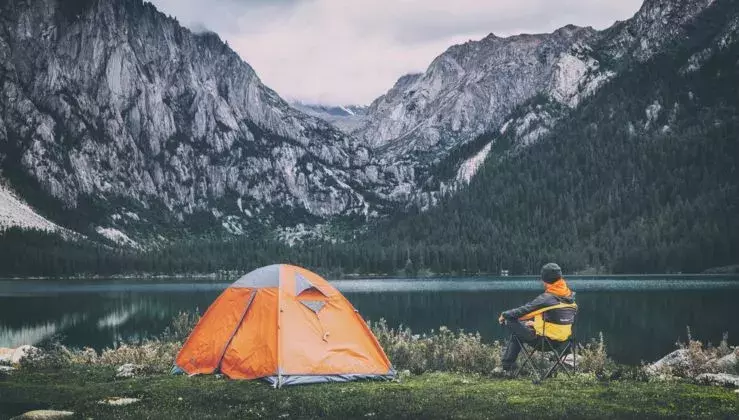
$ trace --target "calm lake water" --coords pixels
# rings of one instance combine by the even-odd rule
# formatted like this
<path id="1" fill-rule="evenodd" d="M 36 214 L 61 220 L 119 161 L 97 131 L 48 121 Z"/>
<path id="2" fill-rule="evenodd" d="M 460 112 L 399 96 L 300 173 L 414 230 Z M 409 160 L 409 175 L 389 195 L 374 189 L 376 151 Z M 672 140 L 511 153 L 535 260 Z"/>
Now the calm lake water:
<path id="1" fill-rule="evenodd" d="M 27 280 L 0 280 L 0 347 L 12 347 L 22 344 L 38 344 L 53 337 L 70 346 L 103 348 L 122 340 L 136 340 L 160 334 L 178 311 L 205 311 L 209 305 L 229 283 L 178 280 L 31 281 Z M 601 330 L 606 339 L 609 352 L 616 361 L 627 363 L 653 360 L 672 350 L 677 340 L 685 340 L 688 325 L 695 337 L 717 343 L 727 331 L 732 343 L 739 344 L 739 323 L 734 319 L 739 312 L 735 305 L 739 298 L 739 278 L 690 276 L 670 277 L 645 277 L 570 277 L 570 287 L 576 291 L 580 308 L 576 331 L 581 340 L 596 337 Z M 451 328 L 480 332 L 485 340 L 503 339 L 503 332 L 495 320 L 501 311 L 525 303 L 541 291 L 540 282 L 533 278 L 451 278 L 428 280 L 393 279 L 373 280 L 341 280 L 332 282 L 354 305 L 367 320 L 385 318 L 391 326 L 405 325 L 417 332 L 426 332 L 444 325 Z"/>

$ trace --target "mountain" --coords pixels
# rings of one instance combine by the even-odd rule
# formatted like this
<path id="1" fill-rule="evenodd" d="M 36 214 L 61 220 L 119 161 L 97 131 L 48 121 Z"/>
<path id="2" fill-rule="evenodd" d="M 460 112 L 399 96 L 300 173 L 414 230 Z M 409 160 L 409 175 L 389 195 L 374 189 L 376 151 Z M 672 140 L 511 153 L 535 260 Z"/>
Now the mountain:
<path id="1" fill-rule="evenodd" d="M 372 273 L 383 267 L 390 272 L 407 267 L 435 272 L 511 270 L 516 273 L 532 273 L 546 261 L 557 260 L 570 272 L 584 269 L 618 273 L 693 272 L 739 263 L 739 58 L 739 2 L 718 0 L 679 27 L 671 27 L 671 42 L 661 38 L 659 50 L 648 51 L 639 43 L 629 63 L 614 69 L 612 79 L 570 111 L 560 114 L 558 122 L 531 144 L 516 144 L 519 117 L 482 141 L 493 149 L 469 184 L 426 211 L 415 210 L 374 227 L 358 246 L 368 255 L 361 269 Z M 528 112 L 547 109 L 548 98 L 538 97 L 524 106 Z M 339 247 L 336 261 L 351 260 L 353 251 Z"/>
<path id="2" fill-rule="evenodd" d="M 152 237 L 179 229 L 242 233 L 252 227 L 293 225 L 298 222 L 318 223 L 334 216 L 372 215 L 383 200 L 376 198 L 394 175 L 373 164 L 372 151 L 324 121 L 297 111 L 261 82 L 254 70 L 213 33 L 194 33 L 140 0 L 57 0 L 19 1 L 1 0 L 0 11 L 0 178 L 48 220 L 90 234 L 109 232 Z"/>
<path id="3" fill-rule="evenodd" d="M 364 124 L 364 116 L 366 115 L 368 107 L 355 105 L 339 106 L 312 104 L 301 102 L 293 102 L 292 106 L 304 113 L 325 120 L 337 128 L 345 133 L 350 134 L 355 131 Z"/>
<path id="4" fill-rule="evenodd" d="M 488 38 L 452 47 L 435 59 L 424 73 L 407 75 L 365 109 L 287 103 L 260 82 L 253 70 L 213 33 L 193 33 L 141 1 L 62 0 L 0 1 L 0 231 L 16 225 L 52 233 L 71 228 L 87 237 L 71 246 L 54 235 L 36 232 L 22 240 L 24 233 L 13 228 L 0 233 L 0 263 L 19 275 L 87 270 L 164 272 L 246 268 L 251 264 L 281 260 L 322 269 L 365 273 L 494 271 L 531 272 L 544 260 L 555 259 L 572 271 L 584 268 L 620 272 L 691 272 L 738 262 L 739 244 L 737 168 L 739 3 L 731 0 L 647 0 L 633 18 L 601 31 L 569 25 L 551 33 Z M 359 128 L 336 127 L 355 116 Z"/>
<path id="5" fill-rule="evenodd" d="M 550 34 L 524 35 L 502 38 L 491 35 L 481 40 L 454 46 L 435 59 L 424 74 L 416 74 L 403 76 L 389 92 L 371 103 L 368 113 L 368 123 L 357 133 L 370 146 L 394 154 L 417 153 L 442 150 L 488 130 L 491 126 L 500 125 L 505 117 L 518 105 L 542 91 L 554 86 L 561 87 L 563 97 L 569 95 L 566 79 L 574 69 L 567 68 L 555 72 L 562 61 L 562 55 L 575 46 L 585 44 L 597 33 L 592 29 L 569 26 Z"/>
<path id="6" fill-rule="evenodd" d="M 354 133 L 376 152 L 385 165 L 411 168 L 414 187 L 409 201 L 429 206 L 436 202 L 439 197 L 456 190 L 470 179 L 487 156 L 497 136 L 505 136 L 509 128 L 516 128 L 510 141 L 523 146 L 532 144 L 545 135 L 563 117 L 634 62 L 643 62 L 684 33 L 684 25 L 711 4 L 713 0 L 647 0 L 633 18 L 601 31 L 569 25 L 550 34 L 520 35 L 500 39 L 492 34 L 481 40 L 453 46 L 433 61 L 425 72 L 401 77 L 392 89 L 372 103 L 367 113 L 365 125 Z"/>

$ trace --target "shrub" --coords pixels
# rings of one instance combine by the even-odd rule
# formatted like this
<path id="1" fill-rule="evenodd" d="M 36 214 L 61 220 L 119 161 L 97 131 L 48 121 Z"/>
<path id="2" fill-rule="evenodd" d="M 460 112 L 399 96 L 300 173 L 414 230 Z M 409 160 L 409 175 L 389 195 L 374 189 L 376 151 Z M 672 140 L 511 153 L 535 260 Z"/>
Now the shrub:
<path id="1" fill-rule="evenodd" d="M 582 372 L 595 374 L 597 376 L 605 376 L 613 365 L 613 362 L 608 358 L 606 345 L 603 333 L 600 331 L 598 339 L 593 339 L 588 343 L 580 348 L 578 353 L 579 357 L 578 362 L 579 368 Z"/>
<path id="2" fill-rule="evenodd" d="M 176 315 L 160 337 L 147 340 L 140 344 L 124 343 L 114 347 L 104 349 L 99 355 L 93 348 L 71 349 L 61 344 L 58 339 L 51 342 L 44 347 L 42 354 L 38 357 L 23 359 L 22 367 L 31 369 L 58 368 L 73 365 L 95 365 L 116 367 L 128 363 L 140 365 L 144 373 L 164 373 L 170 370 L 177 354 L 182 346 L 184 340 L 198 321 L 200 316 L 196 313 L 181 312 Z"/>
<path id="3" fill-rule="evenodd" d="M 200 320 L 200 316 L 198 312 L 190 312 L 180 311 L 173 319 L 170 326 L 167 327 L 160 337 L 160 341 L 173 342 L 183 342 L 189 335 L 199 321 Z"/>
<path id="4" fill-rule="evenodd" d="M 113 349 L 105 349 L 97 359 L 97 364 L 111 366 L 118 366 L 129 363 L 142 366 L 143 373 L 163 373 L 167 372 L 171 369 L 177 354 L 181 347 L 181 343 L 177 342 L 167 342 L 158 340 L 148 342 L 141 345 L 129 345 L 125 344 Z"/>
<path id="5" fill-rule="evenodd" d="M 468 333 L 463 330 L 453 331 L 444 326 L 427 334 L 414 334 L 408 327 L 390 328 L 383 318 L 376 322 L 367 322 L 396 369 L 401 371 L 407 370 L 415 374 L 438 371 L 487 374 L 500 365 L 503 346 L 499 341 L 484 343 L 479 333 Z M 171 324 L 160 337 L 147 340 L 140 344 L 124 343 L 99 353 L 90 348 L 70 349 L 56 341 L 46 346 L 42 356 L 24 360 L 23 366 L 29 368 L 56 368 L 74 365 L 95 365 L 116 367 L 128 363 L 139 365 L 144 373 L 164 373 L 169 371 L 185 339 L 199 320 L 198 314 L 182 312 L 174 317 Z M 613 363 L 607 357 L 604 339 L 602 333 L 598 340 L 594 340 L 579 351 L 578 366 L 581 371 L 594 373 L 598 375 L 605 373 Z M 544 363 L 544 356 L 539 353 L 534 363 Z"/>
<path id="6" fill-rule="evenodd" d="M 499 342 L 483 343 L 479 333 L 471 334 L 461 330 L 454 332 L 445 327 L 440 327 L 438 332 L 431 331 L 428 335 L 415 335 L 409 328 L 401 326 L 397 329 L 389 328 L 384 318 L 377 322 L 369 322 L 370 327 L 396 369 L 401 370 L 408 370 L 415 374 L 433 371 L 446 371 L 466 373 L 488 373 L 500 364 L 501 346 Z"/>
<path id="7" fill-rule="evenodd" d="M 723 359 L 735 352 L 739 357 L 739 350 L 728 345 L 728 334 L 724 334 L 718 346 L 713 346 L 710 342 L 704 343 L 694 338 L 689 326 L 687 328 L 687 342 L 676 342 L 678 354 L 668 362 L 660 365 L 645 366 L 645 371 L 649 374 L 662 378 L 673 378 L 696 379 L 699 375 L 707 373 L 724 373 L 733 374 L 737 373 L 736 356 L 733 363 Z"/>

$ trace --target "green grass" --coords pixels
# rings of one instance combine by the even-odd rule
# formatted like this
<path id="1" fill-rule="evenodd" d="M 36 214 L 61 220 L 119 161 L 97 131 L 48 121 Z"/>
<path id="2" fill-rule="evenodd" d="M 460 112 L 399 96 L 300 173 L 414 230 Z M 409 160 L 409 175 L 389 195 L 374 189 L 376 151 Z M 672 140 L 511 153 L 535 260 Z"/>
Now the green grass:
<path id="1" fill-rule="evenodd" d="M 76 366 L 57 370 L 24 370 L 0 379 L 0 420 L 34 409 L 72 410 L 81 418 L 160 419 L 247 418 L 372 418 L 450 418 L 463 419 L 486 418 L 680 418 L 739 419 L 739 396 L 733 390 L 676 382 L 598 381 L 584 377 L 573 379 L 553 378 L 537 386 L 527 379 L 513 380 L 493 379 L 478 375 L 435 373 L 409 377 L 400 382 L 362 382 L 288 387 L 277 391 L 260 381 L 234 381 L 208 376 L 194 377 L 161 375 L 125 380 L 115 380 L 113 368 Z M 140 403 L 123 407 L 109 407 L 96 402 L 108 397 L 133 397 L 143 399 Z"/>

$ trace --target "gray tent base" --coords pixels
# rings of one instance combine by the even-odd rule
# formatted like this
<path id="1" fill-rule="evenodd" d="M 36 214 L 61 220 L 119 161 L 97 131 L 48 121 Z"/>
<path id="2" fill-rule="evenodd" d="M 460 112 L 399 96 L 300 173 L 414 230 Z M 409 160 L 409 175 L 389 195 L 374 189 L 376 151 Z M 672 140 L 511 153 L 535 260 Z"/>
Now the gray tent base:
<path id="1" fill-rule="evenodd" d="M 343 374 L 329 375 L 290 375 L 282 376 L 280 386 L 302 385 L 335 382 L 345 382 L 361 380 L 393 380 L 396 376 L 395 371 L 391 371 L 386 374 Z M 261 378 L 274 387 L 278 387 L 278 375 Z"/>
<path id="2" fill-rule="evenodd" d="M 302 385 L 335 382 L 346 382 L 362 380 L 392 380 L 396 378 L 396 373 L 394 369 L 385 374 L 347 374 L 325 375 L 286 375 L 281 377 L 281 382 L 279 386 Z M 270 376 L 261 378 L 272 386 L 276 388 L 278 387 L 278 376 Z M 175 365 L 171 370 L 171 374 L 176 375 L 180 375 L 187 374 L 182 369 Z"/>

